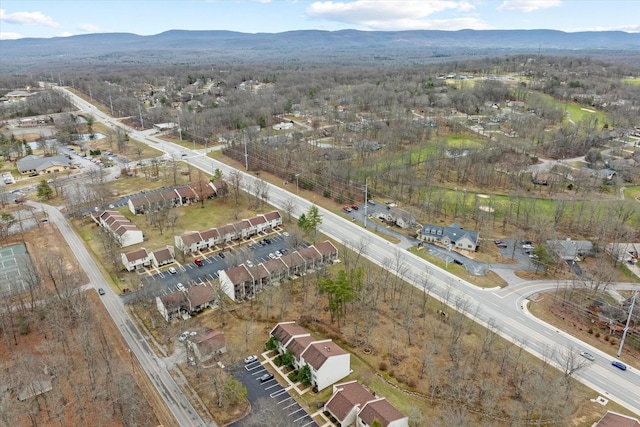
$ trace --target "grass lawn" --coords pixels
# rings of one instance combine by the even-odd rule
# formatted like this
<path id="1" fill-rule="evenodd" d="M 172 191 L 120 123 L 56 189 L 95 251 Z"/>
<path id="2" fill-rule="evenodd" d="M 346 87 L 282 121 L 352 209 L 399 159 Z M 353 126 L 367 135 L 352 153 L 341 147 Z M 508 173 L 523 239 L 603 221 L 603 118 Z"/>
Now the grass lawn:
<path id="1" fill-rule="evenodd" d="M 625 188 L 624 193 L 626 199 L 634 199 L 638 201 L 640 201 L 640 186 L 630 186 Z"/>
<path id="2" fill-rule="evenodd" d="M 626 84 L 633 85 L 635 86 L 640 85 L 640 77 L 627 77 L 622 79 L 622 82 Z"/>

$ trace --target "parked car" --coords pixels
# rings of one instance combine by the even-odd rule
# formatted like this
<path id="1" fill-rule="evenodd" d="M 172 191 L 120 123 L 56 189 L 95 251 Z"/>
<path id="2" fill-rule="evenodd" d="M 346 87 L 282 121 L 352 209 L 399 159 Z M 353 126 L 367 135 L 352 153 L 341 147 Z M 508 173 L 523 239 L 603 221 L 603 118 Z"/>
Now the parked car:
<path id="1" fill-rule="evenodd" d="M 591 361 L 594 361 L 595 359 L 595 357 L 591 354 L 587 352 L 583 351 L 579 353 L 581 354 L 580 355 Z"/>
<path id="2" fill-rule="evenodd" d="M 370 199 L 366 202 L 370 205 L 375 205 L 375 202 L 371 199 Z"/>
<path id="3" fill-rule="evenodd" d="M 270 380 L 273 379 L 274 375 L 271 373 L 266 373 L 259 378 L 260 382 L 265 382 Z"/>
<path id="4" fill-rule="evenodd" d="M 220 252 L 219 254 L 220 258 L 225 258 L 225 257 L 224 253 Z"/>
<path id="5" fill-rule="evenodd" d="M 258 360 L 257 356 L 253 355 L 252 355 L 245 358 L 244 361 L 245 364 L 249 364 L 257 361 Z"/>
<path id="6" fill-rule="evenodd" d="M 170 267 L 168 270 L 169 273 L 172 274 L 176 274 L 177 272 L 177 271 L 174 267 Z"/>
<path id="7" fill-rule="evenodd" d="M 628 370 L 627 369 L 627 366 L 621 362 L 614 360 L 613 362 L 612 360 L 612 365 L 624 371 Z"/>
<path id="8" fill-rule="evenodd" d="M 353 210 L 357 210 L 359 209 L 358 205 L 354 204 L 352 204 L 351 207 Z"/>
<path id="9" fill-rule="evenodd" d="M 494 239 L 494 243 L 497 245 L 503 244 L 504 242 L 504 241 L 500 239 L 496 239 L 495 241 Z"/>
<path id="10" fill-rule="evenodd" d="M 183 284 L 178 282 L 176 286 L 178 290 L 183 291 L 185 290 L 185 288 Z"/>
<path id="11" fill-rule="evenodd" d="M 179 336 L 178 340 L 181 342 L 185 341 L 189 335 L 189 333 L 190 332 L 186 331 Z"/>
<path id="12" fill-rule="evenodd" d="M 195 358 L 191 356 L 190 355 L 187 359 L 189 365 L 194 366 L 196 365 Z"/>
<path id="13" fill-rule="evenodd" d="M 353 210 L 348 206 L 343 206 L 342 210 L 347 213 L 349 213 Z"/>
<path id="14" fill-rule="evenodd" d="M 462 266 L 464 265 L 464 262 L 458 259 L 454 259 L 454 263 Z"/>
<path id="15" fill-rule="evenodd" d="M 284 255 L 288 253 L 288 250 L 286 248 L 282 248 L 281 250 L 280 248 L 280 252 Z"/>
<path id="16" fill-rule="evenodd" d="M 281 255 L 283 255 L 281 251 L 276 251 L 275 254 L 276 258 L 279 258 L 283 256 Z"/>
<path id="17" fill-rule="evenodd" d="M 203 266 L 203 261 L 198 258 L 196 258 L 195 257 L 194 262 L 197 266 Z"/>
<path id="18" fill-rule="evenodd" d="M 285 237 L 289 237 L 289 233 L 288 232 L 284 232 L 281 234 Z"/>
<path id="19" fill-rule="evenodd" d="M 105 292 L 103 288 L 98 288 L 98 292 L 100 296 L 105 295 Z"/>
<path id="20" fill-rule="evenodd" d="M 246 264 L 248 267 L 252 267 L 255 265 L 249 260 L 248 261 L 247 259 Z"/>
<path id="21" fill-rule="evenodd" d="M 273 253 L 269 253 L 268 256 L 271 259 L 276 259 L 276 255 Z"/>

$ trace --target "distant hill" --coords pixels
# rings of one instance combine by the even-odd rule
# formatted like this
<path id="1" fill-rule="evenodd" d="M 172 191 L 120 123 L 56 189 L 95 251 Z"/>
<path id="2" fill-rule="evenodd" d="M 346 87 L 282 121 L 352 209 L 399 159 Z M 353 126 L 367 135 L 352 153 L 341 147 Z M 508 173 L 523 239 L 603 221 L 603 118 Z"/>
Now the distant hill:
<path id="1" fill-rule="evenodd" d="M 367 32 L 354 30 L 330 31 L 312 30 L 253 34 L 225 31 L 199 31 L 171 30 L 157 35 L 143 36 L 126 33 L 106 33 L 44 39 L 32 38 L 0 41 L 1 64 L 0 72 L 14 71 L 29 66 L 52 66 L 57 63 L 69 65 L 68 60 L 83 59 L 90 63 L 113 62 L 129 63 L 194 61 L 201 60 L 247 61 L 260 60 L 325 58 L 332 54 L 347 61 L 352 54 L 352 60 L 363 59 L 372 55 L 387 55 L 395 59 L 401 54 L 415 58 L 416 54 L 427 57 L 485 54 L 496 51 L 557 53 L 568 52 L 585 55 L 604 51 L 637 53 L 640 49 L 640 33 L 609 32 L 586 32 L 568 33 L 551 30 L 492 30 Z"/>

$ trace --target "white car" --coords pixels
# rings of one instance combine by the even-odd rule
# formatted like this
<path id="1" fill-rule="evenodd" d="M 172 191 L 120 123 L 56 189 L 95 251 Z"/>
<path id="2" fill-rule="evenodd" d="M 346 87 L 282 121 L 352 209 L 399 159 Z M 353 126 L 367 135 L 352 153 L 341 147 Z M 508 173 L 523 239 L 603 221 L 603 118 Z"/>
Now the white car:
<path id="1" fill-rule="evenodd" d="M 282 257 L 282 253 L 280 251 L 276 251 L 275 254 L 276 258 L 278 258 Z"/>
<path id="2" fill-rule="evenodd" d="M 271 259 L 276 259 L 276 255 L 273 253 L 269 253 L 268 256 Z"/>
<path id="3" fill-rule="evenodd" d="M 183 284 L 181 283 L 177 283 L 176 288 L 177 286 L 177 289 L 181 291 L 185 291 L 185 288 Z"/>
<path id="4" fill-rule="evenodd" d="M 194 366 L 196 365 L 195 358 L 191 356 L 186 360 L 188 360 L 188 364 L 192 365 L 190 366 Z"/>
<path id="5" fill-rule="evenodd" d="M 249 260 L 248 261 L 247 259 L 246 264 L 248 267 L 252 267 L 255 265 Z"/>
<path id="6" fill-rule="evenodd" d="M 177 271 L 174 267 L 170 267 L 168 270 L 169 273 L 172 274 L 176 274 L 177 272 Z"/>
<path id="7" fill-rule="evenodd" d="M 258 360 L 257 356 L 253 355 L 252 355 L 245 358 L 244 361 L 245 364 L 249 364 L 254 362 Z"/>
<path id="8" fill-rule="evenodd" d="M 189 335 L 189 333 L 190 332 L 186 331 L 179 336 L 178 340 L 181 342 L 185 341 Z"/>
<path id="9" fill-rule="evenodd" d="M 289 233 L 288 232 L 284 232 L 281 234 L 285 237 L 289 237 Z"/>

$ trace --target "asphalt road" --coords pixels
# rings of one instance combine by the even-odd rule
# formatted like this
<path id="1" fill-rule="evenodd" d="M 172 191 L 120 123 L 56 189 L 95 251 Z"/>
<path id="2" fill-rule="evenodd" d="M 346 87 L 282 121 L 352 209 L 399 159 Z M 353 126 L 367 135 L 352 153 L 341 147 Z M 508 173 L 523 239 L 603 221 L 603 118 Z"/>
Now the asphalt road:
<path id="1" fill-rule="evenodd" d="M 528 296 L 539 292 L 539 283 L 525 283 L 507 287 L 506 296 L 503 289 L 483 290 L 474 286 L 404 250 L 395 248 L 391 243 L 353 224 L 342 216 L 318 207 L 323 219 L 319 231 L 342 243 L 355 242 L 365 239 L 368 243 L 365 257 L 380 265 L 386 260 L 396 261 L 404 266 L 404 279 L 418 288 L 423 290 L 423 283 L 427 282 L 432 286 L 431 295 L 444 301 L 452 307 L 456 300 L 466 300 L 471 308 L 467 314 L 486 326 L 492 325 L 501 336 L 515 343 L 521 343 L 527 351 L 546 360 L 550 351 L 560 354 L 568 351 L 584 349 L 597 356 L 596 362 L 588 365 L 574 374 L 576 378 L 605 396 L 640 415 L 640 375 L 635 367 L 623 372 L 610 365 L 612 357 L 608 358 L 608 366 L 603 353 L 560 331 L 549 325 L 539 321 L 525 311 L 523 302 Z M 218 167 L 226 176 L 236 169 L 196 152 L 181 156 L 189 150 L 172 143 L 148 136 L 144 133 L 127 129 L 132 137 L 148 144 L 173 156 L 180 156 L 182 160 L 206 172 L 214 171 Z M 307 211 L 313 203 L 278 187 L 270 185 L 269 203 L 281 209 L 289 199 L 294 202 L 296 216 Z M 80 108 L 93 114 L 97 120 L 108 122 L 115 126 L 123 126 L 73 94 L 66 91 Z M 243 171 L 243 189 L 252 188 L 257 177 Z M 557 282 L 546 286 L 567 286 L 573 284 Z M 639 289 L 638 285 L 629 284 L 630 289 Z M 551 358 L 550 363 L 560 364 Z"/>
<path id="2" fill-rule="evenodd" d="M 105 295 L 101 298 L 108 312 L 125 339 L 129 347 L 169 408 L 180 426 L 216 426 L 214 421 L 205 422 L 193 407 L 190 402 L 183 394 L 169 373 L 149 346 L 146 340 L 129 317 L 119 297 L 112 291 L 95 262 L 80 239 L 74 232 L 60 211 L 51 206 L 28 202 L 34 206 L 46 210 L 50 222 L 56 225 L 74 254 L 79 264 L 84 270 L 88 277 L 93 288 L 101 288 L 105 289 Z"/>

